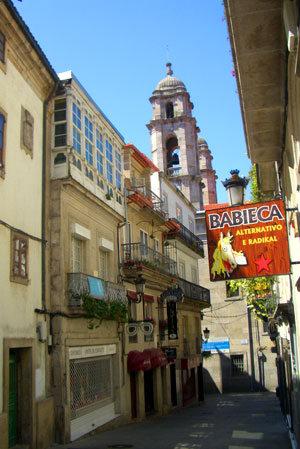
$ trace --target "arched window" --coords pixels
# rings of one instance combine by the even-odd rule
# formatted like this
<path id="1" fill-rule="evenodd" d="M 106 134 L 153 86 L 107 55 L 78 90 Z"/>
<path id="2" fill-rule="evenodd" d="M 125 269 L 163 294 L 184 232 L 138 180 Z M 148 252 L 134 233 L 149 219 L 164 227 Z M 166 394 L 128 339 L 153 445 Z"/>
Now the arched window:
<path id="1" fill-rule="evenodd" d="M 179 149 L 177 137 L 171 137 L 167 140 L 166 144 L 167 154 L 167 168 L 171 168 L 171 167 L 179 165 L 179 156 L 178 147 Z"/>
<path id="2" fill-rule="evenodd" d="M 173 118 L 174 116 L 174 109 L 173 104 L 172 102 L 168 102 L 166 105 L 166 117 L 169 118 Z"/>

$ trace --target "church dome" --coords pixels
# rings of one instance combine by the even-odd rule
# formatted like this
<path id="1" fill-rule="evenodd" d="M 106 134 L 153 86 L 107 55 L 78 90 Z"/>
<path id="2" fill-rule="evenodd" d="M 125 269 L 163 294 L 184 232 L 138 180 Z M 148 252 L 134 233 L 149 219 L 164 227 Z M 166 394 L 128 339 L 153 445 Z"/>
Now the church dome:
<path id="1" fill-rule="evenodd" d="M 179 79 L 173 76 L 173 72 L 171 69 L 171 63 L 167 63 L 166 66 L 168 67 L 167 74 L 168 76 L 161 80 L 157 85 L 155 91 L 167 90 L 172 89 L 178 89 L 186 91 L 186 88 L 183 82 Z"/>
<path id="2" fill-rule="evenodd" d="M 203 137 L 199 136 L 198 135 L 197 140 L 198 146 L 202 146 L 203 145 L 208 147 L 208 145 L 206 141 Z"/>

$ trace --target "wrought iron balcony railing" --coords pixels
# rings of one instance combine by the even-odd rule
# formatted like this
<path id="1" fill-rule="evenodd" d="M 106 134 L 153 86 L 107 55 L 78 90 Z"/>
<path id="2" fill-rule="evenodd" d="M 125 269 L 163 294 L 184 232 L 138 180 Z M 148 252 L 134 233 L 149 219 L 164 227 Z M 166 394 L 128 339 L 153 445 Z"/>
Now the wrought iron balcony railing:
<path id="1" fill-rule="evenodd" d="M 180 237 L 183 240 L 189 245 L 203 257 L 204 257 L 204 246 L 202 240 L 175 218 L 170 219 L 174 221 L 181 226 L 179 231 L 175 231 L 176 235 Z M 174 234 L 172 230 L 168 235 L 170 236 Z"/>
<path id="2" fill-rule="evenodd" d="M 179 278 L 179 287 L 183 290 L 184 296 L 184 297 L 195 300 L 201 301 L 207 303 L 209 306 L 210 302 L 210 290 L 199 285 L 192 283 L 181 278 Z"/>
<path id="3" fill-rule="evenodd" d="M 124 286 L 107 281 L 103 281 L 102 279 L 87 275 L 83 273 L 68 273 L 67 276 L 68 306 L 78 307 L 82 306 L 82 300 L 85 295 L 89 295 L 96 298 L 109 302 L 120 301 L 127 305 L 127 298 L 125 288 Z"/>
<path id="4" fill-rule="evenodd" d="M 159 271 L 163 273 L 177 277 L 177 263 L 173 260 L 166 256 L 156 251 L 141 243 L 133 243 L 129 244 L 122 244 L 122 261 L 124 267 L 128 267 L 133 266 L 140 263 L 145 266 Z"/>
<path id="5" fill-rule="evenodd" d="M 131 187 L 131 190 L 138 193 L 151 202 L 152 207 L 154 211 L 158 214 L 165 220 L 167 220 L 167 213 L 164 209 L 164 205 L 162 200 L 149 188 L 143 183 L 145 182 L 139 182 L 144 180 L 135 179 L 134 182 Z"/>

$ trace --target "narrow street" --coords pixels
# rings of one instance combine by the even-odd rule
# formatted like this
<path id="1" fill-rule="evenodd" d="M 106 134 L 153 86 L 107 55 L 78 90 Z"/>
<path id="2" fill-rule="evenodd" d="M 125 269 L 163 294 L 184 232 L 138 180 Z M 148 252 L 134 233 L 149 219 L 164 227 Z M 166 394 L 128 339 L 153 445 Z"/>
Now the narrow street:
<path id="1" fill-rule="evenodd" d="M 170 415 L 160 418 L 153 418 L 143 422 L 104 432 L 78 440 L 66 446 L 57 445 L 55 449 L 66 447 L 73 449 L 104 449 L 108 448 L 159 449 L 274 449 L 290 449 L 291 446 L 287 428 L 280 410 L 279 402 L 274 393 L 238 393 L 223 395 L 207 395 L 205 403 L 199 406 L 191 406 L 175 411 Z"/>

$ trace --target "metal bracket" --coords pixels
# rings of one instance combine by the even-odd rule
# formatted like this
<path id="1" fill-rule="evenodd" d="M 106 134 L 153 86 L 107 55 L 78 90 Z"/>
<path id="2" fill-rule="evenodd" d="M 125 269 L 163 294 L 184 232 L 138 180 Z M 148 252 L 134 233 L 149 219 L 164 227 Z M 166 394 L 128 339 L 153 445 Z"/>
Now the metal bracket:
<path id="1" fill-rule="evenodd" d="M 290 264 L 292 265 L 296 264 L 300 264 L 300 261 L 291 261 Z"/>

